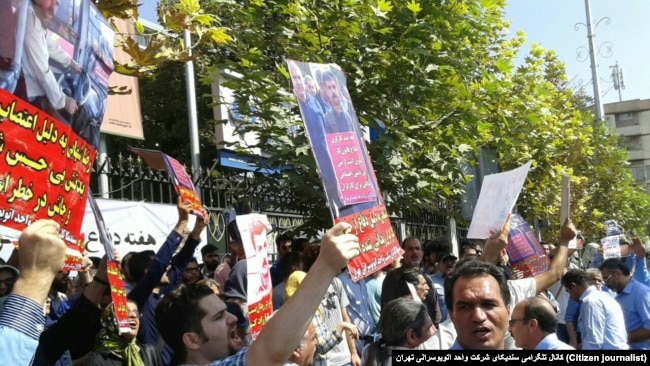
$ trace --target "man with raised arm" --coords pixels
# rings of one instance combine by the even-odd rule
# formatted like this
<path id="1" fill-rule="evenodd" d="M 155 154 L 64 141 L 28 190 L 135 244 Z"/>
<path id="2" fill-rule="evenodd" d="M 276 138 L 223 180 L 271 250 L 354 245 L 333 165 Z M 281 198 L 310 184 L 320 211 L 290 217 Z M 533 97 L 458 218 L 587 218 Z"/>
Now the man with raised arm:
<path id="1" fill-rule="evenodd" d="M 38 220 L 24 230 L 19 239 L 19 268 L 20 274 L 14 285 L 13 290 L 6 301 L 4 311 L 0 315 L 0 351 L 0 365 L 30 365 L 37 346 L 40 334 L 43 329 L 45 320 L 43 310 L 51 284 L 64 262 L 67 247 L 59 236 L 59 224 L 51 220 Z"/>
<path id="2" fill-rule="evenodd" d="M 303 284 L 272 318 L 268 320 L 258 337 L 248 348 L 242 348 L 242 343 L 236 332 L 236 318 L 226 311 L 226 305 L 207 286 L 195 284 L 182 285 L 165 296 L 156 309 L 156 322 L 160 333 L 168 345 L 174 350 L 177 360 L 180 364 L 238 365 L 281 365 L 289 359 L 292 353 L 300 343 L 331 281 L 349 261 L 360 253 L 358 239 L 355 235 L 343 233 L 351 227 L 345 223 L 338 223 L 323 236 L 321 252 L 305 278 Z"/>

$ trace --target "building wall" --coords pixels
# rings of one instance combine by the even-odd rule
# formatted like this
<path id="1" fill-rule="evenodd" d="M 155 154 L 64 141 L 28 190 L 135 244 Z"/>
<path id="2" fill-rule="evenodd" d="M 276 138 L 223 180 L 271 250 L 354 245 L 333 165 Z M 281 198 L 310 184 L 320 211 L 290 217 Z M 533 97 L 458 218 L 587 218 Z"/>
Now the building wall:
<path id="1" fill-rule="evenodd" d="M 650 194 L 650 99 L 640 100 L 639 99 L 607 104 L 604 107 L 607 121 L 610 127 L 616 129 L 619 135 L 625 143 L 629 154 L 628 160 L 632 174 L 637 182 L 644 187 Z"/>

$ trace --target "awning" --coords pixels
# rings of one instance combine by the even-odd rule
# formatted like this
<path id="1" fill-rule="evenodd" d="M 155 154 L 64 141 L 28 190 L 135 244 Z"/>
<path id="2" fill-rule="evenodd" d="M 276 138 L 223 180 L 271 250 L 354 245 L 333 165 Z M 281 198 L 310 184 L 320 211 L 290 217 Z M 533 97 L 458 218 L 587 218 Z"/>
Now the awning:
<path id="1" fill-rule="evenodd" d="M 241 155 L 229 150 L 219 149 L 219 165 L 225 167 L 249 171 L 260 172 L 264 174 L 269 174 L 278 173 L 281 171 L 278 169 L 272 169 L 264 168 L 258 169 L 257 160 L 261 158 L 262 164 L 266 160 L 263 158 L 245 155 Z"/>

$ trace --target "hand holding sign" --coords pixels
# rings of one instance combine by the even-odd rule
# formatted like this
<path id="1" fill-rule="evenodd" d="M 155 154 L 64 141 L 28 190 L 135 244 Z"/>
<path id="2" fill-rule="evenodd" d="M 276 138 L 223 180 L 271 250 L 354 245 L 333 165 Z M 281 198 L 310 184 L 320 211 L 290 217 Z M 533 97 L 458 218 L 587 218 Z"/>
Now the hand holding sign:
<path id="1" fill-rule="evenodd" d="M 575 238 L 577 234 L 577 230 L 572 222 L 569 218 L 566 218 L 560 230 L 560 245 L 567 245 Z"/>
<path id="2" fill-rule="evenodd" d="M 637 258 L 642 259 L 644 259 L 646 254 L 646 250 L 643 244 L 640 239 L 641 238 L 635 237 L 632 240 L 632 249 Z"/>

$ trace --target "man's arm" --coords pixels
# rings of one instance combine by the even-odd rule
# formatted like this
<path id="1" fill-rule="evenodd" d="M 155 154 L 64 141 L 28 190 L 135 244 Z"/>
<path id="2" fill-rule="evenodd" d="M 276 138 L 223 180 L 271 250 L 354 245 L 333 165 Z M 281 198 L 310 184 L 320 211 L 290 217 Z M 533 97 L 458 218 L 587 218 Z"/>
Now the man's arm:
<path id="1" fill-rule="evenodd" d="M 101 315 L 100 302 L 107 287 L 107 259 L 106 254 L 100 262 L 97 273 L 78 300 L 58 321 L 42 333 L 40 337 L 34 364 L 55 364 L 66 350 L 70 350 L 70 354 L 73 360 L 79 358 L 91 351 L 95 343 L 96 336 L 99 332 L 101 325 L 100 319 Z"/>
<path id="2" fill-rule="evenodd" d="M 632 238 L 632 244 L 631 248 L 636 258 L 636 263 L 634 271 L 633 278 L 638 281 L 645 285 L 650 287 L 650 275 L 648 272 L 646 258 L 646 251 L 641 241 L 638 237 Z"/>
<path id="3" fill-rule="evenodd" d="M 37 347 L 39 337 L 44 325 L 43 309 L 51 283 L 64 262 L 66 246 L 59 236 L 59 225 L 51 220 L 40 220 L 35 222 L 23 231 L 19 240 L 20 245 L 19 266 L 20 274 L 5 304 L 5 310 L 0 315 L 0 349 L 12 352 L 0 352 L 0 362 L 4 365 L 26 365 L 30 363 Z"/>
<path id="4" fill-rule="evenodd" d="M 193 230 L 178 253 L 172 258 L 172 267 L 167 274 L 169 281 L 169 285 L 161 289 L 160 293 L 162 294 L 166 293 L 176 287 L 182 278 L 182 274 L 189 261 L 193 258 L 194 252 L 201 240 L 200 236 L 202 231 L 207 225 L 208 215 L 206 214 L 202 217 L 197 216 Z"/>
<path id="5" fill-rule="evenodd" d="M 128 299 L 132 300 L 137 303 L 138 307 L 141 309 L 154 288 L 158 285 L 162 276 L 171 260 L 174 253 L 182 241 L 182 236 L 189 219 L 189 214 L 192 208 L 190 201 L 182 202 L 179 196 L 177 202 L 178 217 L 178 221 L 173 231 L 168 236 L 165 242 L 157 252 L 144 277 L 140 279 L 136 285 L 128 295 Z"/>
<path id="6" fill-rule="evenodd" d="M 559 245 L 557 246 L 555 254 L 548 270 L 534 277 L 536 284 L 536 290 L 538 294 L 547 289 L 556 282 L 560 280 L 565 269 L 568 257 L 568 243 L 576 236 L 577 231 L 571 220 L 567 218 L 561 228 Z"/>
<path id="7" fill-rule="evenodd" d="M 509 223 L 510 215 L 508 215 L 505 221 L 502 226 L 500 231 L 492 230 L 492 235 L 488 238 L 484 246 L 483 252 L 479 260 L 491 263 L 498 264 L 501 251 L 505 249 L 507 245 L 508 240 L 509 228 Z"/>
<path id="8" fill-rule="evenodd" d="M 352 366 L 361 366 L 361 361 L 359 357 L 357 352 L 355 340 L 352 333 L 346 331 L 346 340 L 350 351 L 351 361 Z M 341 308 L 343 322 L 351 323 L 351 321 L 348 313 L 345 306 Z"/>
<path id="9" fill-rule="evenodd" d="M 321 252 L 302 283 L 295 292 L 265 325 L 257 339 L 248 349 L 245 362 L 250 365 L 281 365 L 285 362 L 300 343 L 308 326 L 328 287 L 332 280 L 349 261 L 360 253 L 358 238 L 351 234 L 344 234 L 345 230 L 351 227 L 346 223 L 339 223 L 325 233 L 321 245 Z"/>
<path id="10" fill-rule="evenodd" d="M 636 310 L 638 312 L 641 322 L 641 326 L 637 329 L 628 333 L 628 343 L 644 341 L 650 338 L 650 292 L 645 292 L 638 300 L 637 304 L 635 304 Z"/>

